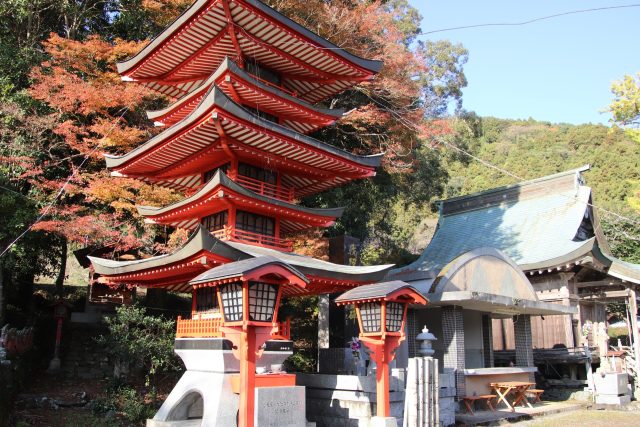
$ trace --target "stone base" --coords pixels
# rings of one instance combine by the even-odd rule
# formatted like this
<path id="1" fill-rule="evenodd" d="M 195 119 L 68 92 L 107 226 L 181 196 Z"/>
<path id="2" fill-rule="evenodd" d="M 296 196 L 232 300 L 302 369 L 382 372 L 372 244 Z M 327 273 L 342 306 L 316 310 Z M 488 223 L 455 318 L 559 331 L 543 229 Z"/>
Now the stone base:
<path id="1" fill-rule="evenodd" d="M 235 425 L 239 402 L 238 395 L 233 393 L 231 385 L 231 374 L 196 371 L 186 371 L 180 379 L 152 420 L 147 421 L 147 427 L 183 427 L 200 426 L 204 427 L 227 426 Z"/>
<path id="2" fill-rule="evenodd" d="M 151 419 L 147 419 L 146 427 L 200 427 L 202 424 L 202 420 L 194 420 L 172 421 L 158 421 Z"/>
<path id="3" fill-rule="evenodd" d="M 397 420 L 395 417 L 384 417 L 374 416 L 376 417 L 372 417 L 370 423 L 369 422 L 369 427 L 398 427 Z"/>
<path id="4" fill-rule="evenodd" d="M 618 405 L 625 405 L 630 403 L 631 399 L 630 395 L 615 395 L 597 394 L 595 398 L 595 404 Z"/>

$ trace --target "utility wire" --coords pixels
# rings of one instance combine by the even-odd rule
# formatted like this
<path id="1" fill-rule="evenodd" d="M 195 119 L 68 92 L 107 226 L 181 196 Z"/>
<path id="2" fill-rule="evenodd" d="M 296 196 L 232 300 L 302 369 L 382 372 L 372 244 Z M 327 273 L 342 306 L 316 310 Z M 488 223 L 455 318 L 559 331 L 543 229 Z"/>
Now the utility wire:
<path id="1" fill-rule="evenodd" d="M 0 258 L 2 257 L 40 221 L 46 216 L 54 205 L 62 195 L 74 176 L 81 170 L 90 157 L 101 146 L 98 143 L 91 151 L 87 153 L 78 167 L 74 169 L 57 192 L 53 200 L 47 205 L 43 211 L 31 225 L 30 225 L 7 246 L 0 254 Z M 129 108 L 125 106 L 122 113 L 114 122 L 114 123 L 109 130 L 103 137 L 103 139 L 110 135 L 124 115 L 126 114 Z"/>
<path id="2" fill-rule="evenodd" d="M 439 139 L 438 142 L 474 160 L 487 167 L 495 170 L 501 173 L 516 179 L 519 182 L 525 182 L 525 179 L 505 169 L 472 154 L 452 143 Z M 410 122 L 388 107 L 374 98 L 361 91 L 366 96 L 383 109 L 396 118 L 400 124 L 412 131 L 418 131 L 416 125 Z M 630 218 L 602 207 L 596 205 L 588 201 L 583 203 L 586 205 L 631 223 L 640 227 L 640 221 Z M 435 150 L 432 146 L 428 148 Z"/>
<path id="3" fill-rule="evenodd" d="M 627 5 L 609 6 L 594 8 L 575 10 L 544 16 L 523 21 L 515 22 L 487 23 L 445 28 L 441 29 L 417 33 L 415 36 L 422 36 L 437 33 L 457 30 L 466 29 L 488 27 L 513 26 L 521 26 L 569 15 L 586 13 L 609 10 L 640 7 L 640 4 L 631 4 Z"/>

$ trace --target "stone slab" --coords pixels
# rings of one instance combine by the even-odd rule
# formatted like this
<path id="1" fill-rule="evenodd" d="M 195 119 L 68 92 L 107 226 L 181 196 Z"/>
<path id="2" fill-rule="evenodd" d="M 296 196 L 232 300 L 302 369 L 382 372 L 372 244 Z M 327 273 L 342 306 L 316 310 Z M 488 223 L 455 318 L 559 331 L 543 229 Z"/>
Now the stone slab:
<path id="1" fill-rule="evenodd" d="M 394 417 L 384 417 L 374 416 L 376 417 L 372 417 L 370 423 L 369 422 L 369 427 L 398 427 L 398 423 L 396 418 Z"/>
<path id="2" fill-rule="evenodd" d="M 616 405 L 625 405 L 630 403 L 631 399 L 630 395 L 620 395 L 622 396 L 615 395 L 597 394 L 595 398 L 595 404 Z"/>
<path id="3" fill-rule="evenodd" d="M 203 421 L 199 419 L 195 420 L 171 421 L 159 421 L 151 419 L 147 419 L 146 423 L 146 427 L 200 427 Z"/>
<path id="4" fill-rule="evenodd" d="M 262 427 L 306 427 L 306 419 L 305 388 L 300 386 L 294 386 L 290 387 L 272 387 L 256 388 L 255 406 L 256 410 L 255 419 L 255 425 Z"/>

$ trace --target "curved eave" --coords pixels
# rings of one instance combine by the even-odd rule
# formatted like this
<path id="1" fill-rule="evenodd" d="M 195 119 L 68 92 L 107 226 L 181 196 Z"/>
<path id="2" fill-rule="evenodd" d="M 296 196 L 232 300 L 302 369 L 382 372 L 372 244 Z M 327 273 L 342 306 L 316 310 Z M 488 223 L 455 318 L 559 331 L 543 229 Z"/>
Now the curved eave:
<path id="1" fill-rule="evenodd" d="M 394 265 L 393 264 L 372 266 L 353 266 L 337 264 L 289 252 L 283 252 L 268 248 L 230 241 L 221 241 L 220 244 L 232 247 L 242 252 L 247 255 L 255 257 L 267 255 L 271 255 L 296 268 L 310 278 L 313 277 L 325 278 L 333 280 L 342 281 L 363 283 L 373 283 L 381 280 Z"/>
<path id="2" fill-rule="evenodd" d="M 247 5 L 260 13 L 290 29 L 312 44 L 335 55 L 357 67 L 371 74 L 377 74 L 382 66 L 382 61 L 363 59 L 342 49 L 312 32 L 257 0 L 235 0 L 240 4 Z M 128 60 L 118 63 L 117 68 L 118 72 L 125 75 L 135 73 L 136 69 L 149 57 L 153 55 L 171 39 L 178 36 L 180 31 L 188 25 L 204 8 L 217 1 L 207 0 L 199 0 L 194 3 L 137 54 Z"/>
<path id="3" fill-rule="evenodd" d="M 523 271 L 528 271 L 544 270 L 574 263 L 578 261 L 582 261 L 585 257 L 592 255 L 594 247 L 597 242 L 596 238 L 594 237 L 587 240 L 579 247 L 571 252 L 562 255 L 557 257 L 539 261 L 535 263 L 523 264 L 519 266 Z"/>
<path id="4" fill-rule="evenodd" d="M 181 262 L 195 256 L 204 251 L 208 251 L 222 258 L 235 260 L 248 258 L 248 256 L 242 252 L 228 246 L 218 246 L 219 241 L 203 228 L 199 227 L 180 248 L 170 254 L 161 255 L 144 259 L 129 261 L 118 261 L 88 256 L 90 260 L 95 272 L 104 276 L 114 276 L 142 272 L 146 270 L 164 268 L 172 264 Z"/>
<path id="5" fill-rule="evenodd" d="M 298 98 L 294 97 L 279 89 L 265 84 L 251 76 L 251 75 L 240 68 L 237 64 L 227 57 L 220 65 L 216 71 L 201 85 L 196 89 L 165 108 L 160 110 L 147 112 L 148 119 L 156 121 L 159 118 L 166 116 L 207 92 L 215 82 L 228 72 L 232 73 L 236 77 L 257 87 L 261 90 L 281 99 L 322 116 L 336 120 L 344 115 L 344 110 L 340 109 L 330 109 L 317 107 Z"/>
<path id="6" fill-rule="evenodd" d="M 138 213 L 143 216 L 151 218 L 168 215 L 183 208 L 187 208 L 205 200 L 213 193 L 216 188 L 223 187 L 251 199 L 257 200 L 265 204 L 276 206 L 294 212 L 301 212 L 311 216 L 322 217 L 323 219 L 332 221 L 341 216 L 345 208 L 320 209 L 303 207 L 270 197 L 263 196 L 245 188 L 233 181 L 225 174 L 222 171 L 218 170 L 208 183 L 197 192 L 191 196 L 178 202 L 162 207 L 137 206 Z"/>
<path id="7" fill-rule="evenodd" d="M 153 149 L 171 140 L 172 137 L 177 135 L 204 119 L 205 114 L 210 114 L 212 110 L 217 109 L 238 119 L 249 123 L 260 129 L 265 129 L 278 134 L 290 141 L 294 141 L 304 147 L 314 149 L 352 163 L 360 167 L 375 168 L 380 165 L 383 154 L 367 156 L 359 156 L 347 152 L 320 141 L 298 133 L 286 127 L 258 117 L 234 102 L 220 89 L 213 85 L 198 107 L 186 118 L 123 156 L 104 155 L 108 169 L 119 169 L 136 160 Z"/>

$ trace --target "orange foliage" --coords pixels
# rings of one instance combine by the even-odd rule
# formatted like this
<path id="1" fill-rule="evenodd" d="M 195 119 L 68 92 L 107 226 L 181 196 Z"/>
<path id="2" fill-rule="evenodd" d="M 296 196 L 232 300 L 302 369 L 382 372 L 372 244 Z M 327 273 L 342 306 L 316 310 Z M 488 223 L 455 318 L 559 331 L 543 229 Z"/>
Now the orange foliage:
<path id="1" fill-rule="evenodd" d="M 194 2 L 191 0 L 143 0 L 142 5 L 149 14 L 152 20 L 158 25 L 163 27 L 168 25 L 186 8 Z"/>

